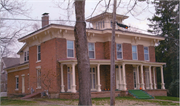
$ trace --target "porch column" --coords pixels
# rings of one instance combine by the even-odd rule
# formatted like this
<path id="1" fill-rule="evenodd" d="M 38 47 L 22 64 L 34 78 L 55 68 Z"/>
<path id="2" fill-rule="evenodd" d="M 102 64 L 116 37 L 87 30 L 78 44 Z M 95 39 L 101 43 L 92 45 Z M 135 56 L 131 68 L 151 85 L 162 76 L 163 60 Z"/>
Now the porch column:
<path id="1" fill-rule="evenodd" d="M 61 92 L 65 92 L 64 87 L 63 74 L 63 64 L 61 64 Z"/>
<path id="2" fill-rule="evenodd" d="M 98 85 L 97 86 L 97 92 L 101 92 L 101 88 L 100 79 L 100 64 L 98 64 L 97 67 L 97 78 L 98 76 L 97 81 Z"/>
<path id="3" fill-rule="evenodd" d="M 137 89 L 141 88 L 140 87 L 139 78 L 139 66 L 137 64 Z"/>
<path id="4" fill-rule="evenodd" d="M 143 90 L 145 89 L 144 85 L 144 81 L 143 70 L 143 65 L 141 65 L 141 86 Z"/>
<path id="5" fill-rule="evenodd" d="M 125 76 L 126 78 L 125 73 L 125 64 L 123 62 L 123 85 L 122 90 L 126 90 L 127 86 L 126 88 L 126 83 Z"/>
<path id="6" fill-rule="evenodd" d="M 161 66 L 161 89 L 165 89 L 165 88 L 164 84 L 165 86 L 164 82 L 163 71 L 163 66 Z"/>
<path id="7" fill-rule="evenodd" d="M 71 92 L 73 93 L 77 92 L 76 91 L 75 78 L 75 63 L 73 63 L 72 66 L 72 87 Z"/>
<path id="8" fill-rule="evenodd" d="M 150 85 L 150 89 L 153 89 L 152 85 L 152 81 L 151 70 L 151 66 L 149 66 L 149 75 Z"/>
<path id="9" fill-rule="evenodd" d="M 156 85 L 155 72 L 155 67 L 153 67 L 153 77 L 154 85 L 154 89 L 157 89 Z"/>
<path id="10" fill-rule="evenodd" d="M 121 65 L 118 65 L 119 76 L 118 74 L 119 78 L 119 85 L 118 83 L 119 87 L 119 90 L 121 90 Z"/>

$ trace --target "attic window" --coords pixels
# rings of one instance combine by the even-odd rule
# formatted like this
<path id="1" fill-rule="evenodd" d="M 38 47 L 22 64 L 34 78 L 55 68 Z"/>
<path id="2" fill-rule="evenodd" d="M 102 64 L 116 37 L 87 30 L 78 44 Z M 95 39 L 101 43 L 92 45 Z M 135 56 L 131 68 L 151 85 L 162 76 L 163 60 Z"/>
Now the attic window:
<path id="1" fill-rule="evenodd" d="M 101 29 L 105 27 L 104 23 L 104 19 L 103 21 L 98 21 L 96 24 L 96 29 Z"/>

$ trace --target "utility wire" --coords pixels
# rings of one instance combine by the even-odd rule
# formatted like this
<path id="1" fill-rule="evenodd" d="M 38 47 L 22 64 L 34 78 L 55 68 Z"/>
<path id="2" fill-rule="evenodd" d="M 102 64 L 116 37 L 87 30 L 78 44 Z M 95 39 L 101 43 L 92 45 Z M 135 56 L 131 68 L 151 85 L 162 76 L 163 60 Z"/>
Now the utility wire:
<path id="1" fill-rule="evenodd" d="M 33 19 L 26 19 L 12 18 L 0 18 L 0 20 L 16 20 L 29 21 L 47 21 L 47 20 L 43 20 Z M 82 21 L 68 20 L 48 20 L 49 21 L 60 21 L 73 22 L 84 22 L 86 21 Z M 135 27 L 129 26 L 127 27 L 132 28 L 139 30 L 149 33 L 153 34 L 151 33 L 153 32 L 149 32 L 146 30 Z M 178 39 L 170 37 L 164 37 L 167 38 L 178 40 Z M 110 23 L 112 22 L 108 22 L 104 21 L 104 23 Z"/>

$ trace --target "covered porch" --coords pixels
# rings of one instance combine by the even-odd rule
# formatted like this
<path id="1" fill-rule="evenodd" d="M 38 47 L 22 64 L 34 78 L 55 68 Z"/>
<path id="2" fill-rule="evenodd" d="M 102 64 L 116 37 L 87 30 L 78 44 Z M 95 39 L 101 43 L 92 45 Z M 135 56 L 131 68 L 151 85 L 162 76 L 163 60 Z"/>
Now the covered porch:
<path id="1" fill-rule="evenodd" d="M 121 94 L 120 92 L 125 92 L 130 89 L 138 89 L 142 88 L 142 90 L 150 90 L 149 92 L 153 90 L 158 92 L 157 88 L 156 71 L 155 67 L 160 67 L 161 69 L 161 88 L 164 92 L 165 88 L 164 85 L 163 69 L 163 65 L 165 65 L 165 63 L 151 62 L 144 61 L 124 60 L 117 60 L 115 61 L 116 67 L 116 90 L 117 94 L 122 95 L 124 95 L 124 93 Z M 90 68 L 91 88 L 92 94 L 96 94 L 98 92 L 109 92 L 110 90 L 110 60 L 90 60 Z M 76 67 L 77 61 L 78 60 L 62 60 L 64 61 L 59 61 L 61 64 L 61 82 L 60 80 L 61 86 L 61 94 L 59 95 L 67 95 L 70 93 L 71 95 L 75 95 L 78 93 L 79 89 L 77 66 Z"/>

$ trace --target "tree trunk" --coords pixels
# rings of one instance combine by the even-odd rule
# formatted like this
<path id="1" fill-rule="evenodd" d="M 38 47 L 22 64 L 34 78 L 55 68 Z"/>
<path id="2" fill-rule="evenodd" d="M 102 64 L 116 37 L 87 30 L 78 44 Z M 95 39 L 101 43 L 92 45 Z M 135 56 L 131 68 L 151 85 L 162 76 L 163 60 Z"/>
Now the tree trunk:
<path id="1" fill-rule="evenodd" d="M 112 27 L 112 31 L 111 46 L 111 73 L 110 71 L 111 79 L 111 86 L 110 101 L 110 105 L 113 106 L 115 105 L 115 28 L 116 14 L 116 0 L 114 0 L 113 13 Z"/>
<path id="2" fill-rule="evenodd" d="M 86 32 L 85 14 L 85 0 L 75 0 L 75 8 L 76 18 L 76 22 L 74 30 L 75 42 L 76 53 L 78 70 L 79 78 L 79 105 L 92 105 L 91 100 L 91 96 L 90 79 L 90 65 L 88 53 L 87 39 Z"/>

